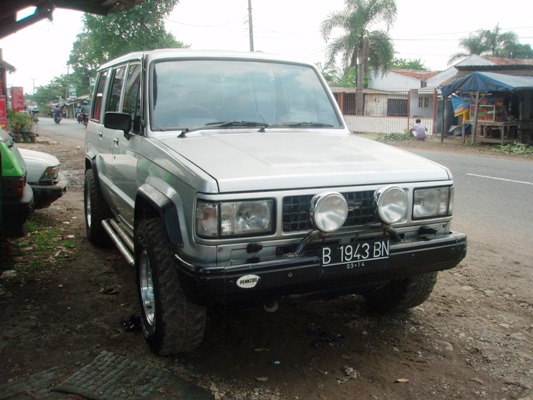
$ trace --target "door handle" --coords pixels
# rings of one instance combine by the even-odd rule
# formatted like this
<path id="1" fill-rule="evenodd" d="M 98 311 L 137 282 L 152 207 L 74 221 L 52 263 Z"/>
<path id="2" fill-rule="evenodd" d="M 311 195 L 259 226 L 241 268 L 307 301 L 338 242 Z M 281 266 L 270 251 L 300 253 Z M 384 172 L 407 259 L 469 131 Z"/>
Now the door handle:
<path id="1" fill-rule="evenodd" d="M 98 132 L 98 135 L 101 139 L 103 136 L 103 132 L 99 131 L 101 132 Z"/>
<path id="2" fill-rule="evenodd" d="M 117 145 L 119 144 L 119 139 L 118 138 L 114 138 L 113 141 L 114 144 Z"/>

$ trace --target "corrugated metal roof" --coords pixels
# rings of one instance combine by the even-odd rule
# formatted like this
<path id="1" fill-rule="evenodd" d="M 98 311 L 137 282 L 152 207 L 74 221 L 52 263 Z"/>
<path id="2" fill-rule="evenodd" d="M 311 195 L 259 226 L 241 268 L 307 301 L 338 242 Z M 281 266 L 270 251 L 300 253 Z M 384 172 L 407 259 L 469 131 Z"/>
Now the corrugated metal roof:
<path id="1" fill-rule="evenodd" d="M 482 57 L 492 62 L 496 65 L 529 65 L 533 66 L 533 60 L 531 59 L 515 59 L 496 57 L 488 56 L 484 56 Z"/>
<path id="2" fill-rule="evenodd" d="M 389 70 L 390 72 L 394 72 L 398 74 L 402 75 L 422 81 L 426 81 L 430 78 L 438 74 L 438 72 L 421 70 L 409 69 L 400 69 L 394 68 Z"/>

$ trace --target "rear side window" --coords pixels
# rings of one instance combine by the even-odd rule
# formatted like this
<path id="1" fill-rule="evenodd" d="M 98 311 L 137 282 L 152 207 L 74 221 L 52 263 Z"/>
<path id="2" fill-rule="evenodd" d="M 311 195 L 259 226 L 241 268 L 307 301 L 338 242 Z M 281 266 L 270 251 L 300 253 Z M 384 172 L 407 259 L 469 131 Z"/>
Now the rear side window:
<path id="1" fill-rule="evenodd" d="M 133 62 L 128 68 L 125 85 L 123 105 L 122 106 L 122 112 L 130 114 L 133 122 L 133 128 L 134 132 L 138 132 L 140 130 L 141 110 L 140 88 L 141 74 L 141 65 Z"/>
<path id="2" fill-rule="evenodd" d="M 112 81 L 110 89 L 109 98 L 107 104 L 106 111 L 110 111 L 114 112 L 119 111 L 120 101 L 125 72 L 126 66 L 115 68 Z"/>
<path id="3" fill-rule="evenodd" d="M 108 73 L 108 69 L 100 73 L 98 77 L 98 82 L 95 88 L 93 103 L 93 106 L 91 112 L 91 119 L 98 121 L 100 121 L 104 93 L 107 81 Z"/>

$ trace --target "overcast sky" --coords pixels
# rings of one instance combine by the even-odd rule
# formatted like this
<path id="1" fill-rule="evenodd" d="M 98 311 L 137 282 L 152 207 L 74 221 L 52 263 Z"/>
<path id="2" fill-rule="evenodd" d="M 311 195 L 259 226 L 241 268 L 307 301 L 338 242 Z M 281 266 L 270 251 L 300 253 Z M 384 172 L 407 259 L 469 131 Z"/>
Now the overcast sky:
<path id="1" fill-rule="evenodd" d="M 420 59 L 427 68 L 438 71 L 446 69 L 451 55 L 461 50 L 458 46 L 459 40 L 480 29 L 494 29 L 498 23 L 503 32 L 512 31 L 518 35 L 520 43 L 533 45 L 533 3 L 522 0 L 508 0 L 501 2 L 486 0 L 452 0 L 437 2 L 422 2 L 410 0 L 396 0 L 398 9 L 397 20 L 390 32 L 396 51 L 396 57 L 406 59 Z M 255 50 L 292 56 L 312 63 L 325 62 L 324 54 L 327 45 L 320 35 L 319 25 L 330 13 L 344 9 L 344 0 L 315 1 L 303 0 L 252 0 L 253 41 Z M 44 20 L 0 40 L 4 60 L 17 68 L 17 73 L 7 75 L 8 86 L 23 86 L 26 93 L 31 93 L 33 88 L 50 83 L 52 77 L 68 73 L 67 62 L 74 40 L 82 28 L 81 13 L 67 10 L 55 9 L 53 21 Z M 166 27 L 176 38 L 196 49 L 223 49 L 243 51 L 249 51 L 248 0 L 181 0 L 167 20 Z"/>

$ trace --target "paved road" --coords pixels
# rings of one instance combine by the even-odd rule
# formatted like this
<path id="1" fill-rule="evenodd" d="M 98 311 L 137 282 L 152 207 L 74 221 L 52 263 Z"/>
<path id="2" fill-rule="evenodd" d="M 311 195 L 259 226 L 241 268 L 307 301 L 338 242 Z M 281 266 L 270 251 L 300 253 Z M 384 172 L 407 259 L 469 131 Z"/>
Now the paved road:
<path id="1" fill-rule="evenodd" d="M 515 249 L 533 254 L 531 248 L 533 244 L 533 209 L 532 205 L 533 193 L 533 162 L 525 160 L 505 159 L 491 157 L 432 151 L 412 151 L 418 154 L 449 167 L 454 176 L 455 184 L 455 210 L 454 229 L 468 233 L 469 239 L 473 239 L 487 243 L 499 243 L 511 251 Z"/>
<path id="2" fill-rule="evenodd" d="M 37 129 L 37 133 L 44 135 L 56 141 L 70 145 L 79 146 L 83 147 L 85 135 L 85 125 L 77 123 L 76 119 L 71 118 L 67 119 L 65 118 L 61 120 L 60 124 L 55 124 L 52 118 L 44 117 L 39 117 L 39 121 Z"/>

